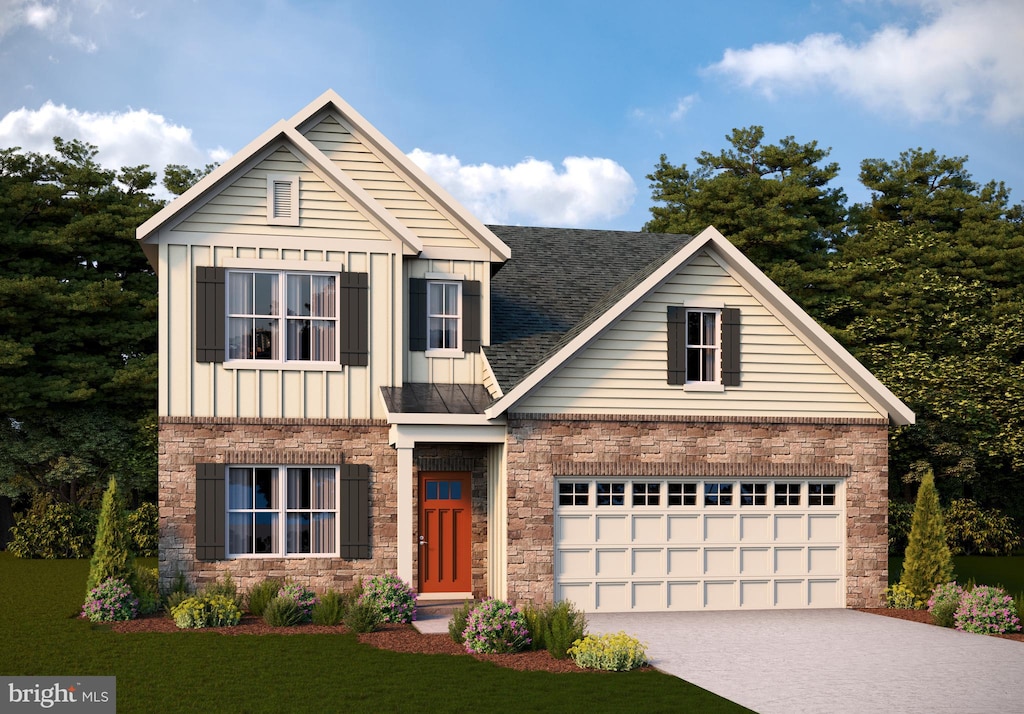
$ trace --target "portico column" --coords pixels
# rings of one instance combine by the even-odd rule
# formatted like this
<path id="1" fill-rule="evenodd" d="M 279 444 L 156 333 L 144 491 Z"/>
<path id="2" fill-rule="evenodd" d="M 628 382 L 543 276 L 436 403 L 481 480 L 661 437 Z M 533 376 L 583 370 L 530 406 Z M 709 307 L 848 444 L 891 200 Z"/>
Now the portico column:
<path id="1" fill-rule="evenodd" d="M 412 498 L 413 490 L 413 448 L 397 447 L 398 472 L 397 495 L 397 548 L 398 576 L 407 583 L 415 587 L 415 582 L 413 578 L 413 527 L 414 511 Z"/>

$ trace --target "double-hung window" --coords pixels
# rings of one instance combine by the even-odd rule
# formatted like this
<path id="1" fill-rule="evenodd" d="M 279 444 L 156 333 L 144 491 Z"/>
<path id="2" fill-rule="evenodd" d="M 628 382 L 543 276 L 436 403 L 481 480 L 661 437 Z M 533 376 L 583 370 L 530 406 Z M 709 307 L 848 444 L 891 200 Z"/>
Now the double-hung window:
<path id="1" fill-rule="evenodd" d="M 228 556 L 263 555 L 337 555 L 338 507 L 337 470 L 332 467 L 230 467 L 228 473 Z"/>
<path id="2" fill-rule="evenodd" d="M 461 293 L 462 283 L 458 281 L 428 281 L 427 286 L 427 350 L 461 350 Z"/>
<path id="3" fill-rule="evenodd" d="M 696 306 L 669 306 L 667 310 L 667 383 L 673 385 L 679 385 L 695 391 L 720 391 L 725 387 L 740 387 L 741 366 L 740 347 L 740 310 L 734 307 Z"/>
<path id="4" fill-rule="evenodd" d="M 255 360 L 333 362 L 337 360 L 338 346 L 338 310 L 337 279 L 336 274 L 262 272 L 254 271 L 228 271 L 227 280 L 228 360 Z"/>
<path id="5" fill-rule="evenodd" d="M 686 383 L 713 383 L 719 381 L 718 371 L 720 360 L 720 338 L 720 310 L 688 309 L 686 313 Z"/>

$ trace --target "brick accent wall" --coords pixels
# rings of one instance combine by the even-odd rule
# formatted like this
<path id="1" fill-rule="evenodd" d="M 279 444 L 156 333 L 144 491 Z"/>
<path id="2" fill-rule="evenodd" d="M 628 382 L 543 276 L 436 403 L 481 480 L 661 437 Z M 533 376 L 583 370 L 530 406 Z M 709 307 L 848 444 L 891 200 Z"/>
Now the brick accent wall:
<path id="1" fill-rule="evenodd" d="M 553 599 L 553 520 L 555 475 L 599 469 L 611 476 L 669 470 L 685 475 L 752 472 L 767 475 L 846 476 L 846 561 L 848 607 L 877 607 L 883 605 L 887 578 L 888 427 L 882 419 L 732 418 L 653 417 L 510 414 L 507 444 L 508 476 L 508 594 L 512 601 L 546 603 Z"/>
<path id="2" fill-rule="evenodd" d="M 288 578 L 319 590 L 329 587 L 347 589 L 358 575 L 366 577 L 397 569 L 397 459 L 395 450 L 388 443 L 388 425 L 382 420 L 322 420 L 162 417 L 159 424 L 159 502 L 160 522 L 159 567 L 162 584 L 167 585 L 179 571 L 185 574 L 193 585 L 200 586 L 229 573 L 241 590 L 267 577 Z M 196 463 L 327 465 L 343 463 L 370 465 L 371 530 L 371 558 L 351 560 L 330 557 L 248 558 L 207 562 L 195 559 Z"/>

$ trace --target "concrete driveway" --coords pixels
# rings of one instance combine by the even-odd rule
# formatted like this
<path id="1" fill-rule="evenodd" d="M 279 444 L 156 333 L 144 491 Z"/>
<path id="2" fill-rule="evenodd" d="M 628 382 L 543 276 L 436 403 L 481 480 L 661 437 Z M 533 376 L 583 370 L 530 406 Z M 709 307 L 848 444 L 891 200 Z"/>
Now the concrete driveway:
<path id="1" fill-rule="evenodd" d="M 959 712 L 1024 712 L 1024 643 L 968 633 L 849 610 L 763 611 L 630 614 L 589 614 L 589 632 L 607 633 L 623 630 L 646 643 L 653 666 L 759 712 L 787 714 L 795 712 Z"/>

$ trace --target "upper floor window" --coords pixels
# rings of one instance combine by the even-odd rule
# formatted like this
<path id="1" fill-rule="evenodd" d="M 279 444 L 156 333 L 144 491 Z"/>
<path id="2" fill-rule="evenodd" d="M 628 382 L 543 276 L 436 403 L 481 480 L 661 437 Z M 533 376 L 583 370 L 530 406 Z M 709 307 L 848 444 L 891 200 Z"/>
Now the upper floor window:
<path id="1" fill-rule="evenodd" d="M 271 225 L 299 226 L 299 176 L 271 175 L 267 177 L 267 222 Z"/>
<path id="2" fill-rule="evenodd" d="M 337 358 L 338 308 L 336 274 L 276 273 L 249 271 L 228 271 L 228 360 L 258 360 L 334 362 Z"/>
<path id="3" fill-rule="evenodd" d="M 741 366 L 740 347 L 740 329 L 741 317 L 739 308 L 709 306 L 668 306 L 667 311 L 667 384 L 678 385 L 698 391 L 721 391 L 724 387 L 740 387 Z"/>
<path id="4" fill-rule="evenodd" d="M 462 283 L 458 281 L 428 281 L 427 286 L 427 350 L 461 350 L 460 337 L 461 307 L 461 291 Z"/>
<path id="5" fill-rule="evenodd" d="M 686 382 L 718 382 L 719 348 L 719 322 L 720 312 L 716 310 L 688 309 L 686 313 Z"/>

